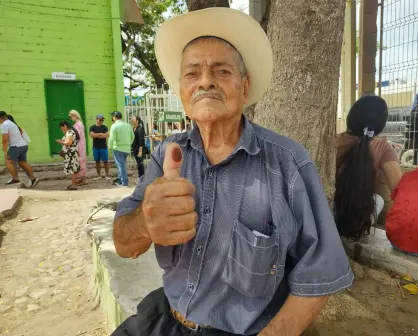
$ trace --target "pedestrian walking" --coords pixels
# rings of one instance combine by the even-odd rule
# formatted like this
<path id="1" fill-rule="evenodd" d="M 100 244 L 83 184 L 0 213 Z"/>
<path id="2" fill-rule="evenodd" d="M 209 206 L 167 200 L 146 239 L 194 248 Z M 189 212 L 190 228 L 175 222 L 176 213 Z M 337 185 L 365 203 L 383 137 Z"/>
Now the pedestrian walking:
<path id="1" fill-rule="evenodd" d="M 63 145 L 64 163 L 64 175 L 71 175 L 72 181 L 71 185 L 67 186 L 66 190 L 77 190 L 78 183 L 77 182 L 77 174 L 81 168 L 79 157 L 78 148 L 78 144 L 80 140 L 80 137 L 77 130 L 67 121 L 63 121 L 58 125 L 64 134 L 64 138 L 61 140 L 56 140 L 59 144 Z"/>
<path id="2" fill-rule="evenodd" d="M 145 144 L 145 132 L 141 118 L 138 116 L 134 116 L 131 120 L 132 125 L 134 134 L 134 140 L 131 147 L 131 152 L 133 157 L 134 157 L 137 164 L 138 174 L 138 179 L 140 179 L 144 173 L 144 168 L 143 159 Z"/>
<path id="3" fill-rule="evenodd" d="M 131 146 L 134 139 L 134 135 L 132 127 L 129 124 L 122 120 L 122 115 L 120 111 L 115 111 L 111 114 L 113 122 L 115 123 L 111 126 L 109 138 L 109 148 L 113 149 L 113 154 L 115 162 L 118 172 L 118 177 L 114 182 L 116 186 L 123 187 L 128 187 L 128 178 L 126 166 L 126 161 L 128 156 L 131 151 Z"/>
<path id="4" fill-rule="evenodd" d="M 87 165 L 86 146 L 85 128 L 80 115 L 78 111 L 72 109 L 69 113 L 69 118 L 74 122 L 74 128 L 77 132 L 79 134 L 78 149 L 80 166 L 80 170 L 77 175 L 77 183 L 79 186 L 87 184 L 86 167 Z"/>
<path id="5" fill-rule="evenodd" d="M 103 114 L 97 114 L 96 117 L 96 124 L 91 126 L 89 130 L 89 135 L 93 140 L 93 156 L 95 161 L 96 167 L 97 177 L 93 178 L 93 180 L 98 180 L 102 178 L 109 180 L 112 178 L 109 176 L 108 153 L 107 139 L 109 136 L 109 132 L 107 127 L 104 123 L 105 118 Z M 101 176 L 101 162 L 103 162 L 105 172 L 105 176 Z"/>
<path id="6" fill-rule="evenodd" d="M 2 147 L 4 154 L 4 160 L 11 177 L 11 179 L 5 185 L 10 185 L 20 183 L 18 176 L 17 165 L 22 169 L 30 180 L 29 188 L 34 188 L 39 183 L 39 179 L 34 176 L 32 167 L 27 162 L 28 143 L 25 140 L 23 130 L 13 121 L 9 120 L 7 113 L 4 111 L 0 111 L 0 119 L 2 139 Z"/>
<path id="7" fill-rule="evenodd" d="M 174 135 L 162 142 L 153 153 L 144 176 L 138 184 L 133 194 L 121 201 L 116 213 L 113 234 L 116 251 L 121 257 L 136 258 L 153 246 L 159 265 L 164 270 L 163 287 L 151 293 L 139 303 L 136 315 L 130 317 L 114 331 L 113 336 L 188 335 L 222 336 L 241 335 L 279 335 L 300 336 L 324 307 L 329 295 L 351 286 L 353 275 L 316 169 L 306 150 L 297 142 L 250 122 L 243 114 L 244 107 L 255 103 L 268 88 L 273 70 L 273 57 L 268 38 L 260 25 L 246 13 L 228 8 L 210 8 L 174 17 L 160 25 L 155 38 L 155 52 L 161 72 L 172 90 L 180 94 L 184 110 L 196 126 L 190 131 Z"/>

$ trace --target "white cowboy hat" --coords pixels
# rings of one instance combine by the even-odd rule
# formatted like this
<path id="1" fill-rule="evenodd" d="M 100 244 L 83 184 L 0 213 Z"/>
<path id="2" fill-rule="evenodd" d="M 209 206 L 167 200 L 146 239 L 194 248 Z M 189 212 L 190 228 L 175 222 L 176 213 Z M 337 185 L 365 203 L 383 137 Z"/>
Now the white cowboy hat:
<path id="1" fill-rule="evenodd" d="M 160 69 L 168 84 L 175 93 L 179 94 L 180 67 L 183 50 L 190 41 L 202 36 L 212 36 L 222 38 L 234 46 L 242 56 L 250 78 L 250 86 L 247 107 L 260 99 L 270 84 L 273 67 L 273 57 L 270 43 L 264 31 L 257 21 L 241 11 L 222 7 L 216 7 L 187 13 L 173 18 L 163 23 L 158 29 L 155 40 L 155 52 Z"/>

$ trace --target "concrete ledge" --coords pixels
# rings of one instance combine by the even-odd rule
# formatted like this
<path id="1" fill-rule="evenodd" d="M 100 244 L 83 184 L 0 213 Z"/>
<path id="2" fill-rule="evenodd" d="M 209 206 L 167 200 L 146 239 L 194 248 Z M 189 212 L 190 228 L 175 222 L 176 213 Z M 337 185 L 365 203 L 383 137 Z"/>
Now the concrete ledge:
<path id="1" fill-rule="evenodd" d="M 352 242 L 343 238 L 343 243 L 347 253 L 353 260 L 369 266 L 383 269 L 401 274 L 410 274 L 413 278 L 418 279 L 418 257 L 409 256 L 393 249 L 387 238 L 384 230 L 380 229 L 376 229 L 374 234 L 366 238 L 360 242 Z"/>
<path id="2" fill-rule="evenodd" d="M 109 208 L 104 208 L 100 210 L 94 215 L 86 226 L 86 230 L 92 240 L 93 271 L 92 288 L 94 292 L 95 298 L 107 315 L 109 326 L 113 331 L 123 320 L 136 313 L 136 306 L 145 296 L 153 290 L 162 286 L 162 271 L 157 264 L 153 247 L 145 254 L 136 260 L 120 258 L 117 254 L 114 247 L 112 237 L 112 225 L 115 212 L 113 210 L 116 200 L 99 200 L 100 208 L 106 203 L 106 201 L 110 203 Z"/>
<path id="3" fill-rule="evenodd" d="M 7 217 L 11 216 L 14 213 L 18 210 L 22 203 L 22 198 L 20 194 L 18 189 L 3 189 L 1 190 L 0 191 L 0 224 Z"/>

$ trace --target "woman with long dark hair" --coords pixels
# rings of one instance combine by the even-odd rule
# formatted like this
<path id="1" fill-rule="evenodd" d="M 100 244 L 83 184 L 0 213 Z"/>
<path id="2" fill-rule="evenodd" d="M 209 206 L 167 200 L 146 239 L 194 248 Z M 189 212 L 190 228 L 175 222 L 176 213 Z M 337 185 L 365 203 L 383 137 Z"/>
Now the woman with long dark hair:
<path id="1" fill-rule="evenodd" d="M 132 116 L 131 123 L 133 128 L 134 136 L 134 140 L 131 146 L 131 152 L 134 157 L 137 164 L 138 174 L 138 180 L 144 173 L 144 169 L 143 160 L 145 144 L 145 133 L 142 120 L 139 116 Z"/>
<path id="2" fill-rule="evenodd" d="M 8 115 L 8 120 L 9 120 L 15 124 L 18 128 L 23 138 L 28 145 L 31 141 L 28 135 L 25 130 L 20 127 L 17 123 L 12 115 Z"/>
<path id="3" fill-rule="evenodd" d="M 392 147 L 385 138 L 375 137 L 382 132 L 386 124 L 388 116 L 388 110 L 386 102 L 378 96 L 366 96 L 359 99 L 351 108 L 347 118 L 347 131 L 338 137 L 336 181 L 335 204 L 335 218 L 338 229 L 341 236 L 358 240 L 370 234 L 370 230 L 384 206 L 384 201 L 377 193 L 379 171 L 383 171 L 390 189 L 394 190 L 402 175 L 397 155 Z"/>
<path id="4" fill-rule="evenodd" d="M 77 190 L 77 174 L 80 170 L 80 163 L 78 149 L 78 144 L 80 140 L 79 134 L 75 128 L 67 121 L 62 121 L 59 125 L 60 128 L 65 135 L 63 140 L 55 140 L 63 146 L 64 156 L 64 175 L 72 175 L 72 184 L 66 188 L 69 190 Z"/>

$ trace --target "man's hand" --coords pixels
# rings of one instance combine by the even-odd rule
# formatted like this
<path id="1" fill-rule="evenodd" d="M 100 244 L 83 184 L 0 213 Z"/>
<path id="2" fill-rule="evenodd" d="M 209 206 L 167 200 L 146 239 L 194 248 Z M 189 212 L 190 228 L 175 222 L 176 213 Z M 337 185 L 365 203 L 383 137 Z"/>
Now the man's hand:
<path id="1" fill-rule="evenodd" d="M 145 227 L 149 234 L 150 239 L 156 244 L 168 246 L 181 244 L 189 241 L 196 235 L 196 225 L 198 218 L 195 208 L 195 201 L 193 197 L 196 190 L 192 183 L 185 179 L 180 177 L 180 170 L 182 162 L 182 154 L 179 145 L 170 142 L 167 147 L 163 166 L 164 176 L 155 181 L 147 187 L 142 205 L 142 209 L 145 221 Z"/>

